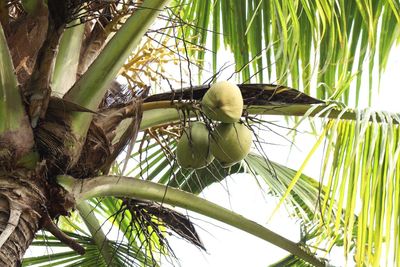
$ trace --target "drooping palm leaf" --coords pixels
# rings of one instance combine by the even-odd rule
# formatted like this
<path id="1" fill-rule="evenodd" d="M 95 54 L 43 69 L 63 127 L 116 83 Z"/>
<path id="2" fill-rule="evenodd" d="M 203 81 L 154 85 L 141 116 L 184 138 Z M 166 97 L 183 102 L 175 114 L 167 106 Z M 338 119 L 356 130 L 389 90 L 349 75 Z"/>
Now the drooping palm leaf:
<path id="1" fill-rule="evenodd" d="M 294 1 L 259 0 L 215 0 L 208 4 L 199 1 L 176 0 L 176 12 L 187 24 L 181 34 L 187 36 L 198 36 L 192 41 L 204 45 L 211 37 L 214 53 L 218 52 L 218 44 L 222 43 L 233 52 L 236 63 L 236 69 L 241 72 L 242 80 L 247 81 L 253 73 L 259 73 L 258 78 L 267 81 L 275 81 L 281 84 L 290 84 L 294 87 L 316 96 L 322 100 L 333 96 L 347 104 L 353 97 L 358 103 L 361 89 L 361 77 L 375 77 L 371 74 L 375 67 L 380 75 L 385 68 L 389 54 L 399 35 L 400 10 L 395 1 L 306 1 L 302 0 Z M 350 82 L 358 73 L 355 91 L 348 91 Z M 364 87 L 368 92 L 371 103 L 372 82 L 370 78 L 369 85 Z M 197 57 L 204 58 L 204 52 L 198 52 Z M 368 63 L 369 67 L 366 71 L 363 63 Z M 214 65 L 218 57 L 213 54 Z M 261 75 L 263 68 L 268 69 Z M 316 74 L 317 80 L 312 79 Z"/>
<path id="2" fill-rule="evenodd" d="M 158 264 L 158 255 L 162 255 L 172 262 L 176 261 L 173 249 L 169 246 L 168 239 L 171 230 L 177 235 L 200 248 L 204 248 L 198 235 L 194 227 L 187 216 L 183 215 L 172 209 L 158 204 L 136 199 L 123 198 L 125 199 L 112 198 L 95 199 L 91 201 L 93 203 L 92 210 L 100 215 L 103 220 L 108 220 L 121 234 L 138 254 L 148 255 L 152 259 L 154 264 Z M 149 261 L 149 265 L 153 264 Z"/>
<path id="3" fill-rule="evenodd" d="M 70 251 L 67 246 L 55 238 L 47 234 L 38 235 L 32 245 L 34 247 L 42 247 L 44 250 L 49 249 L 44 255 L 24 258 L 22 266 L 83 266 L 91 266 L 95 265 L 100 266 L 109 266 L 103 259 L 97 246 L 93 241 L 91 236 L 83 232 L 73 233 L 64 231 L 69 236 L 74 239 L 85 248 L 86 253 L 83 255 L 79 255 L 74 251 Z M 115 254 L 113 256 L 120 262 L 130 262 L 131 266 L 140 266 L 143 264 L 152 262 L 151 258 L 149 258 L 139 253 L 132 246 L 121 241 L 110 241 Z M 53 252 L 51 248 L 58 248 Z M 56 252 L 60 250 L 63 252 Z M 122 264 L 120 266 L 127 266 Z"/>
<path id="4" fill-rule="evenodd" d="M 143 251 L 146 247 L 142 243 L 135 231 L 142 229 L 138 228 L 132 229 L 130 220 L 124 216 L 120 208 L 119 202 L 114 199 L 104 199 L 100 202 L 93 200 L 94 206 L 87 204 L 88 212 L 79 215 L 84 216 L 83 221 L 86 225 L 89 231 L 87 231 L 85 225 L 75 216 L 71 218 L 62 217 L 59 223 L 59 227 L 69 236 L 85 248 L 85 255 L 79 255 L 76 251 L 71 251 L 69 247 L 47 233 L 37 236 L 32 246 L 37 248 L 42 247 L 47 249 L 45 255 L 25 258 L 23 262 L 24 266 L 58 266 L 68 262 L 71 266 L 92 266 L 96 263 L 101 266 L 139 266 L 159 266 L 158 261 L 153 255 L 147 254 Z M 109 219 L 112 224 L 114 234 L 110 234 L 111 229 L 107 228 L 104 224 Z M 88 215 L 97 215 L 100 220 L 96 222 L 97 218 Z M 79 206 L 79 213 L 86 211 Z M 52 247 L 59 248 L 53 252 Z"/>
<path id="5" fill-rule="evenodd" d="M 319 229 L 325 229 L 317 239 L 317 244 L 328 241 L 327 249 L 329 250 L 340 238 L 346 257 L 350 252 L 354 254 L 357 264 L 363 264 L 372 265 L 383 260 L 388 264 L 396 264 L 399 260 L 398 255 L 390 256 L 395 251 L 399 237 L 398 207 L 400 204 L 397 192 L 399 187 L 399 178 L 400 150 L 398 146 L 399 134 L 399 115 L 365 110 L 363 111 L 355 111 L 356 120 L 340 120 L 340 115 L 337 120 L 329 120 L 322 136 L 326 140 L 322 170 L 321 182 L 326 188 L 316 218 L 319 222 Z M 284 201 L 291 191 L 290 186 L 280 203 Z M 300 180 L 292 180 L 291 186 L 295 185 Z M 343 218 L 339 216 L 333 216 L 334 213 L 343 214 Z M 316 150 L 312 150 L 307 157 L 311 156 Z"/>
<path id="6" fill-rule="evenodd" d="M 323 170 L 323 177 L 328 189 L 325 194 L 325 199 L 322 208 L 325 223 L 335 222 L 335 226 L 331 231 L 338 236 L 338 220 L 327 215 L 331 209 L 333 199 L 338 199 L 339 211 L 346 209 L 344 225 L 345 225 L 344 242 L 345 253 L 350 253 L 350 244 L 353 231 L 357 229 L 357 246 L 355 256 L 357 264 L 375 264 L 383 259 L 394 264 L 400 262 L 398 252 L 391 260 L 388 255 L 396 251 L 396 245 L 399 239 L 399 231 L 398 210 L 400 204 L 399 195 L 400 181 L 399 168 L 400 164 L 399 131 L 399 116 L 368 110 L 358 113 L 357 121 L 335 121 L 335 128 L 330 130 L 327 134 L 328 145 L 325 154 L 324 162 L 331 162 L 331 164 L 325 164 Z M 355 224 L 355 215 L 359 221 L 356 228 Z M 382 122 L 377 122 L 378 117 Z"/>
<path id="7" fill-rule="evenodd" d="M 121 261 L 120 263 L 118 257 L 115 257 L 116 252 L 113 248 L 109 239 L 104 232 L 99 221 L 94 213 L 93 209 L 87 202 L 83 202 L 76 206 L 79 214 L 89 231 L 92 237 L 92 241 L 94 242 L 101 254 L 102 258 L 107 265 L 121 265 Z"/>
<path id="8" fill-rule="evenodd" d="M 133 251 L 137 257 L 143 260 L 145 266 L 158 266 L 161 257 L 165 257 L 169 261 L 174 262 L 174 255 L 172 250 L 169 246 L 165 236 L 165 227 L 161 221 L 159 224 L 146 224 L 148 217 L 142 216 L 142 213 L 137 214 L 130 211 L 125 205 L 123 200 L 111 197 L 110 198 L 94 199 L 91 201 L 92 205 L 88 205 L 93 214 L 97 213 L 98 225 L 94 230 L 99 231 L 103 231 L 104 235 L 103 239 L 107 240 L 116 238 L 118 242 L 125 242 L 129 250 Z M 111 228 L 107 229 L 104 225 L 107 221 L 111 224 Z M 119 266 L 126 264 L 126 260 L 118 262 Z M 139 211 L 144 213 L 147 211 L 143 209 Z M 119 234 L 115 234 L 116 229 Z M 111 234 L 112 229 L 114 234 Z"/>

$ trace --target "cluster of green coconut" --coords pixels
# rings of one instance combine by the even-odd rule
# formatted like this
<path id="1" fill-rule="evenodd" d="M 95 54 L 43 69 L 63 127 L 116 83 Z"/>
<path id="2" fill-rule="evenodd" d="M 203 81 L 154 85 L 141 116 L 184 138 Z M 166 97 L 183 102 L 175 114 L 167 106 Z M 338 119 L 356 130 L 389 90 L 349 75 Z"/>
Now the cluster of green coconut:
<path id="1" fill-rule="evenodd" d="M 185 168 L 196 169 L 203 168 L 212 162 L 215 158 L 225 167 L 229 167 L 245 158 L 250 150 L 252 142 L 252 134 L 248 127 L 239 122 L 243 108 L 243 100 L 240 89 L 234 84 L 226 81 L 221 81 L 212 85 L 210 89 L 205 94 L 201 102 L 201 106 L 204 113 L 209 119 L 219 122 L 217 127 L 211 131 L 209 126 L 202 122 L 191 122 L 189 126 L 184 129 L 181 137 L 178 143 L 176 152 L 177 160 L 181 167 Z"/>

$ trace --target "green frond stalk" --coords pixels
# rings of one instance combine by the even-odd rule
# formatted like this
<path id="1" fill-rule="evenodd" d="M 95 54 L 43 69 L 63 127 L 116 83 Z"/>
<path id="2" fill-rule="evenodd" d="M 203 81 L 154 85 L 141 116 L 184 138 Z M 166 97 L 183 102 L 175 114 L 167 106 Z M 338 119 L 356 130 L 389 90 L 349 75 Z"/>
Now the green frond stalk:
<path id="1" fill-rule="evenodd" d="M 64 31 L 60 41 L 59 48 L 57 55 L 53 73 L 51 83 L 52 90 L 52 94 L 58 97 L 61 97 L 72 87 L 76 80 L 76 74 L 77 72 L 80 54 L 79 52 L 81 48 L 85 24 L 78 24 L 78 22 L 72 22 L 69 28 Z"/>
<path id="2" fill-rule="evenodd" d="M 115 34 L 89 68 L 66 94 L 63 99 L 69 100 L 89 109 L 96 110 L 108 87 L 111 82 L 117 75 L 129 55 L 134 49 L 160 12 L 168 2 L 168 0 L 146 0 L 136 12 L 130 17 L 126 21 L 119 31 Z M 83 113 L 72 113 L 72 131 L 79 136 L 85 136 L 91 121 L 92 115 Z"/>
<path id="3" fill-rule="evenodd" d="M 0 96 L 0 134 L 6 131 L 12 130 L 16 130 L 20 127 L 22 122 L 25 115 L 24 107 L 22 103 L 22 100 L 19 89 L 16 74 L 15 76 L 14 68 L 11 57 L 3 30 L 2 26 L 0 25 Z"/>
<path id="4" fill-rule="evenodd" d="M 102 176 L 78 181 L 69 176 L 58 176 L 58 182 L 73 195 L 78 204 L 83 201 L 96 197 L 102 197 L 111 196 L 135 198 L 165 203 L 187 209 L 215 219 L 228 224 L 256 236 L 265 240 L 295 255 L 316 266 L 325 266 L 325 264 L 313 256 L 306 252 L 297 244 L 287 239 L 282 237 L 262 226 L 239 215 L 215 204 L 190 193 L 148 181 L 134 178 L 117 176 Z"/>
<path id="5" fill-rule="evenodd" d="M 350 109 L 345 107 L 340 107 L 335 103 L 330 104 L 313 105 L 307 104 L 275 104 L 259 106 L 253 105 L 245 106 L 244 109 L 251 115 L 270 115 L 293 116 L 301 116 L 303 120 L 310 117 L 315 117 L 336 119 L 345 120 L 357 120 L 357 110 Z M 176 101 L 157 101 L 157 102 L 143 103 L 143 116 L 140 128 L 142 130 L 159 125 L 175 122 L 181 120 L 184 116 L 195 117 L 196 115 L 195 110 L 190 105 L 186 105 Z M 391 122 L 394 124 L 399 124 L 400 120 L 396 119 L 397 114 L 390 114 Z M 375 118 L 377 122 L 382 122 L 382 118 L 380 117 Z"/>
<path id="6" fill-rule="evenodd" d="M 96 217 L 94 213 L 95 212 L 93 208 L 86 201 L 82 201 L 77 205 L 77 209 L 86 226 L 89 230 L 92 236 L 92 238 L 107 265 L 117 264 L 118 259 L 116 255 L 116 251 L 112 247 L 107 237 L 101 228 L 101 226 Z"/>

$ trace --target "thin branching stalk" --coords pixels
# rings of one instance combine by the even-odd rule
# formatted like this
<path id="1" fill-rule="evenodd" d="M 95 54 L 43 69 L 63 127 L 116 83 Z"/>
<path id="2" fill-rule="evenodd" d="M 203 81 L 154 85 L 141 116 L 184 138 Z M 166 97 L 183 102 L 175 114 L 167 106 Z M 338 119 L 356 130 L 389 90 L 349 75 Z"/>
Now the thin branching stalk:
<path id="1" fill-rule="evenodd" d="M 105 261 L 107 265 L 112 265 L 117 260 L 116 253 L 113 249 L 108 239 L 102 230 L 100 224 L 95 216 L 93 208 L 86 202 L 82 201 L 77 205 L 77 209 L 83 221 L 89 230 L 92 236 L 92 238 L 99 250 Z"/>

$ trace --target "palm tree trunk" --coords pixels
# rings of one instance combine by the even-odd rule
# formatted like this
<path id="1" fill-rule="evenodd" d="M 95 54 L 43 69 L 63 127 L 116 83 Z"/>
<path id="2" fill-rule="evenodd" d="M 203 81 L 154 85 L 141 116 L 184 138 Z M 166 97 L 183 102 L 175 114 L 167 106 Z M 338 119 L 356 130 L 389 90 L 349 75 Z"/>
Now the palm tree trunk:
<path id="1" fill-rule="evenodd" d="M 44 186 L 36 172 L 21 170 L 9 172 L 0 171 L 0 266 L 20 266 L 22 257 L 34 238 L 35 234 L 41 227 L 41 219 L 43 212 L 47 212 L 44 207 L 47 201 L 43 190 Z"/>

